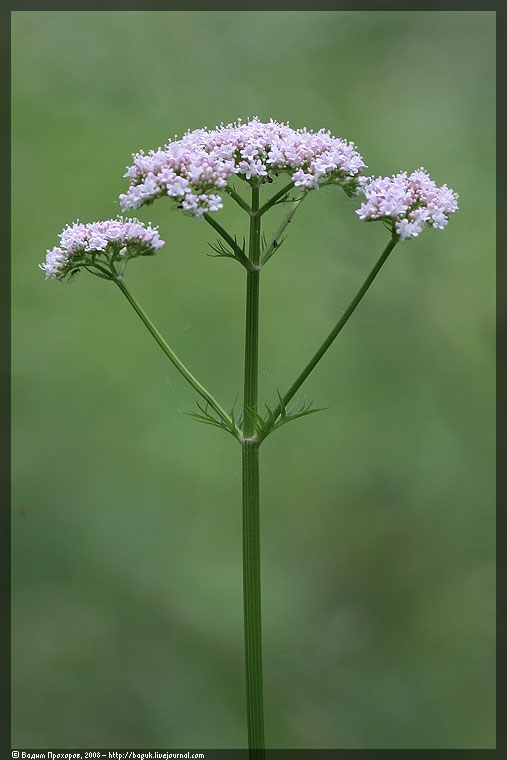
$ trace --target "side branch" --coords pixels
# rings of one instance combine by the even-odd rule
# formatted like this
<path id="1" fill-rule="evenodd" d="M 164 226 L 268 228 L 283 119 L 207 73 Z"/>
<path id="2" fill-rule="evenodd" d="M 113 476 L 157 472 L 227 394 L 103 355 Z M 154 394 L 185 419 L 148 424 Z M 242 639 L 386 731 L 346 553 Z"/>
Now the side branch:
<path id="1" fill-rule="evenodd" d="M 223 189 L 230 197 L 234 199 L 239 206 L 251 216 L 252 211 L 251 207 L 246 202 L 234 189 L 234 188 L 228 185 Z"/>
<path id="2" fill-rule="evenodd" d="M 337 323 L 311 359 L 283 397 L 272 413 L 275 420 L 281 415 L 284 409 L 297 392 L 306 379 L 326 352 L 345 325 L 366 293 L 378 273 L 398 241 L 397 237 L 393 237 L 388 244 L 354 298 Z"/>
<path id="3" fill-rule="evenodd" d="M 167 343 L 146 313 L 121 279 L 115 278 L 114 280 L 120 289 L 171 362 L 185 379 L 216 413 L 221 421 L 237 436 L 239 433 L 232 419 L 211 394 L 192 374 L 174 352 Z"/>
<path id="4" fill-rule="evenodd" d="M 284 239 L 282 236 L 297 210 L 306 196 L 304 196 L 296 202 L 293 208 L 281 224 L 274 236 L 270 244 L 265 250 L 261 259 L 261 266 L 263 266 L 271 257 L 280 246 Z"/>
<path id="5" fill-rule="evenodd" d="M 287 185 L 274 195 L 257 211 L 257 215 L 261 216 L 280 200 L 283 196 L 287 194 L 294 186 L 294 182 L 290 181 Z"/>

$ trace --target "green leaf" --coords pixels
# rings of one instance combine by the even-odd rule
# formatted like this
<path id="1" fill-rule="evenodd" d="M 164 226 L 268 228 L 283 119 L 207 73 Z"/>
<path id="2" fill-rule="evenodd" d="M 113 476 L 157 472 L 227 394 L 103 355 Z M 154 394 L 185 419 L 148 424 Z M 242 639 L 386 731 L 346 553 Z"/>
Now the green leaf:
<path id="1" fill-rule="evenodd" d="M 234 418 L 234 416 L 231 412 L 231 421 L 216 417 L 208 408 L 207 404 L 203 407 L 199 402 L 195 402 L 200 412 L 187 412 L 186 414 L 202 424 L 207 424 L 221 429 L 232 435 L 236 438 L 238 437 L 238 430 Z"/>
<path id="2" fill-rule="evenodd" d="M 258 416 L 257 432 L 261 440 L 275 430 L 292 421 L 325 409 L 324 407 L 320 408 L 311 407 L 313 402 L 307 402 L 306 397 L 300 405 L 295 401 L 289 406 L 285 403 L 281 393 L 277 389 L 277 393 L 279 404 L 275 410 L 272 409 L 265 403 L 266 413 L 264 417 Z"/>

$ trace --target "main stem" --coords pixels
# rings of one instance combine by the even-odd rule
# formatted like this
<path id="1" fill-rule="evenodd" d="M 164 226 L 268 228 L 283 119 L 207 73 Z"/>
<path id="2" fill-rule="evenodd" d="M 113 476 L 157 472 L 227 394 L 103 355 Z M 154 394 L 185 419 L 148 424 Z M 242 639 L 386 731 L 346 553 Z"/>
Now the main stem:
<path id="1" fill-rule="evenodd" d="M 261 608 L 259 508 L 259 443 L 256 434 L 258 395 L 259 290 L 260 270 L 253 268 L 247 272 L 243 426 L 242 447 L 243 546 L 243 585 L 246 683 L 248 742 L 251 760 L 261 760 L 264 756 L 264 726 L 263 703 Z M 259 215 L 252 215 L 250 221 L 249 258 L 253 267 L 259 267 L 261 242 L 260 237 L 261 220 Z M 259 211 L 259 187 L 252 187 L 252 212 Z"/>

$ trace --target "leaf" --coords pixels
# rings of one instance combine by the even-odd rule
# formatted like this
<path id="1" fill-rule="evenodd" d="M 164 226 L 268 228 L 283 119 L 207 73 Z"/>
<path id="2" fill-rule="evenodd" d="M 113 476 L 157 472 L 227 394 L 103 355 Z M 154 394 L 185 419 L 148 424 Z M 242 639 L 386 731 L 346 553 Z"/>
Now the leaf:
<path id="1" fill-rule="evenodd" d="M 214 253 L 209 253 L 206 255 L 213 257 L 220 257 L 233 259 L 248 267 L 250 263 L 245 252 L 245 247 L 246 243 L 243 237 L 242 242 L 240 246 L 235 235 L 235 237 L 231 240 L 231 245 L 227 246 L 219 239 L 214 243 L 207 242 Z"/>
<path id="2" fill-rule="evenodd" d="M 302 404 L 298 406 L 297 400 L 288 407 L 281 394 L 277 389 L 277 395 L 280 402 L 274 411 L 265 403 L 266 413 L 264 418 L 259 417 L 259 421 L 257 427 L 257 431 L 261 440 L 275 430 L 292 421 L 317 412 L 322 411 L 327 408 L 316 408 L 312 407 L 312 402 L 307 403 L 306 398 L 303 400 Z"/>
<path id="3" fill-rule="evenodd" d="M 219 239 L 213 244 L 209 242 L 207 243 L 214 252 L 215 253 L 209 253 L 206 255 L 213 257 L 236 258 L 236 257 L 232 251 L 224 245 L 220 239 Z"/>
<path id="4" fill-rule="evenodd" d="M 235 416 L 231 415 L 231 422 L 218 418 L 208 410 L 208 404 L 204 408 L 199 402 L 195 402 L 200 412 L 187 412 L 186 414 L 199 422 L 220 428 L 231 434 L 236 438 L 237 438 L 238 431 L 233 417 Z"/>

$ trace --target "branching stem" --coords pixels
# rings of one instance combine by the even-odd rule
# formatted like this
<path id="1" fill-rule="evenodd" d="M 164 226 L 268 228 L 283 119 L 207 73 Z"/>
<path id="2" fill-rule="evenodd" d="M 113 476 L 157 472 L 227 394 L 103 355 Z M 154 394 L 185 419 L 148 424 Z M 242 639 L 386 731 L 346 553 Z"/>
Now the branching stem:
<path id="1" fill-rule="evenodd" d="M 227 185 L 224 189 L 230 196 L 230 197 L 234 199 L 239 206 L 250 215 L 252 212 L 251 208 L 242 197 L 239 193 L 236 192 L 232 186 Z"/>
<path id="2" fill-rule="evenodd" d="M 258 430 L 258 375 L 260 271 L 275 251 L 281 241 L 281 237 L 303 198 L 299 199 L 295 207 L 284 220 L 261 259 L 261 217 L 266 211 L 284 198 L 293 186 L 292 181 L 260 207 L 260 186 L 251 182 L 252 202 L 250 207 L 231 187 L 226 190 L 249 215 L 250 224 L 248 257 L 233 237 L 208 213 L 203 217 L 220 235 L 247 271 L 244 376 L 244 396 L 242 430 L 237 427 L 232 419 L 211 394 L 192 374 L 175 354 L 137 301 L 127 288 L 121 276 L 112 265 L 111 269 L 112 277 L 166 355 L 182 375 L 218 416 L 219 425 L 227 428 L 240 441 L 242 449 L 243 567 L 244 628 L 248 743 L 250 760 L 265 760 L 262 655 L 261 584 L 260 563 L 260 509 L 259 447 L 269 431 Z M 280 402 L 271 414 L 274 421 L 285 414 L 288 404 L 336 338 L 362 299 L 397 242 L 397 238 L 393 236 L 354 298 L 325 340 L 283 397 L 279 396 Z M 209 417 L 208 424 L 216 424 Z M 208 413 L 203 409 L 204 418 Z"/>
<path id="3" fill-rule="evenodd" d="M 261 216 L 279 201 L 285 195 L 294 187 L 294 182 L 293 180 L 272 196 L 261 208 L 257 210 L 257 215 Z M 252 211 L 256 211 L 253 208 Z"/>
<path id="4" fill-rule="evenodd" d="M 303 198 L 297 200 L 294 206 L 278 228 L 269 246 L 268 246 L 263 254 L 261 261 L 261 266 L 264 266 L 266 263 L 276 251 L 281 244 L 283 234 L 306 196 L 301 197 Z"/>
<path id="5" fill-rule="evenodd" d="M 125 296 L 166 355 L 184 378 L 197 392 L 225 423 L 232 428 L 234 428 L 232 420 L 225 410 L 221 406 L 209 391 L 197 380 L 169 346 L 163 337 L 134 296 L 129 291 L 123 280 L 117 277 L 114 281 Z"/>
<path id="6" fill-rule="evenodd" d="M 388 244 L 351 302 L 337 323 L 311 359 L 284 395 L 282 400 L 273 411 L 275 418 L 279 416 L 284 408 L 291 400 L 341 331 L 351 316 L 362 299 L 398 241 L 396 237 L 392 237 Z"/>

